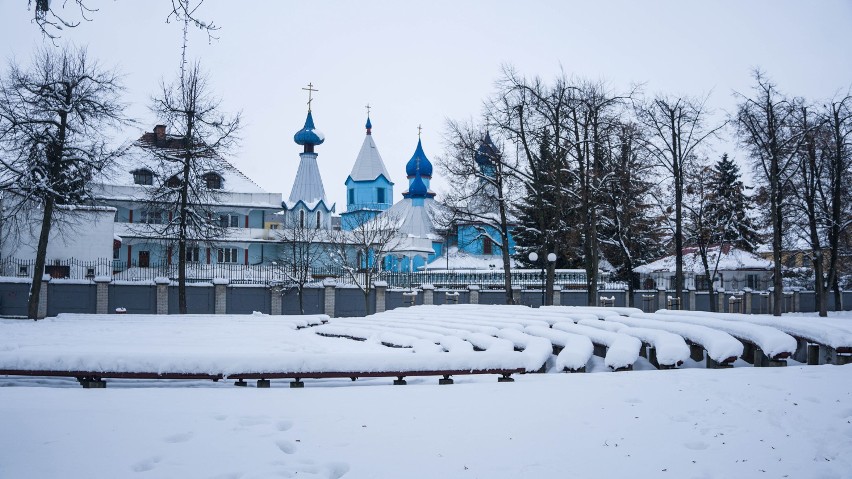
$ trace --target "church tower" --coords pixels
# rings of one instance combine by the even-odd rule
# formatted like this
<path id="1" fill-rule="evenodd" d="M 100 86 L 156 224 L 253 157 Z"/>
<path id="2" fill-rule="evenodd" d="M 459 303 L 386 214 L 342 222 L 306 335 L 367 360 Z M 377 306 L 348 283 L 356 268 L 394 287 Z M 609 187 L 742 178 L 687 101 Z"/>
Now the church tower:
<path id="1" fill-rule="evenodd" d="M 284 228 L 304 228 L 331 229 L 331 216 L 335 209 L 334 203 L 329 206 L 318 167 L 315 147 L 323 143 L 326 137 L 315 127 L 310 104 L 311 100 L 310 93 L 314 91 L 310 83 L 308 87 L 309 96 L 307 117 L 303 128 L 294 135 L 294 142 L 303 147 L 303 151 L 300 155 L 300 161 L 296 177 L 288 200 L 284 201 L 282 205 L 286 211 Z"/>
<path id="2" fill-rule="evenodd" d="M 343 229 L 350 230 L 373 218 L 390 207 L 393 199 L 393 183 L 380 155 L 372 136 L 372 124 L 368 113 L 366 125 L 366 134 L 360 150 L 353 167 L 345 182 L 347 194 L 347 210 L 341 216 L 341 225 Z"/>

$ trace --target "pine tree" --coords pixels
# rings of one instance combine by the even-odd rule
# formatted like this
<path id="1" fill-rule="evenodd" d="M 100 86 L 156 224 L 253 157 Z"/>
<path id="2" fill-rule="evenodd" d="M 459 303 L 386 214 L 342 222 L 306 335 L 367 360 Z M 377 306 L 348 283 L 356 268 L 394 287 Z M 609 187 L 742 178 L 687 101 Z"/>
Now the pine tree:
<path id="1" fill-rule="evenodd" d="M 711 169 L 707 188 L 709 199 L 706 212 L 708 217 L 706 223 L 714 226 L 712 242 L 718 244 L 727 243 L 746 251 L 753 252 L 760 242 L 760 236 L 752 218 L 748 214 L 752 200 L 746 193 L 746 188 L 742 181 L 739 166 L 724 153 L 721 158 Z"/>

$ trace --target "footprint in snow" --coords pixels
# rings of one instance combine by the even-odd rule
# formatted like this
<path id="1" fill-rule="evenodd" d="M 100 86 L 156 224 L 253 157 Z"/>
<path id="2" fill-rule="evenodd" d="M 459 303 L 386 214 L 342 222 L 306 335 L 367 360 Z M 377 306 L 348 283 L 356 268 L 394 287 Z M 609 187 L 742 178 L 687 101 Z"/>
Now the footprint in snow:
<path id="1" fill-rule="evenodd" d="M 279 449 L 286 454 L 293 454 L 296 450 L 296 445 L 292 441 L 286 440 L 280 440 L 275 442 Z"/>
<path id="2" fill-rule="evenodd" d="M 138 462 L 132 466 L 132 470 L 136 472 L 146 472 L 151 470 L 163 459 L 159 456 L 154 456 Z"/>
<path id="3" fill-rule="evenodd" d="M 293 421 L 287 420 L 281 420 L 276 423 L 276 428 L 277 430 L 282 432 L 291 429 L 293 425 Z"/>
<path id="4" fill-rule="evenodd" d="M 707 443 L 700 441 L 693 441 L 695 442 L 690 442 L 684 443 L 684 446 L 689 449 L 694 450 L 703 450 L 708 448 L 709 447 Z"/>
<path id="5" fill-rule="evenodd" d="M 266 424 L 270 422 L 269 418 L 266 416 L 244 416 L 239 419 L 239 424 L 242 426 L 247 427 L 259 425 Z"/>
<path id="6" fill-rule="evenodd" d="M 168 436 L 162 439 L 164 442 L 171 443 L 178 443 L 185 442 L 189 440 L 194 436 L 194 432 L 186 432 L 184 433 L 179 433 Z"/>

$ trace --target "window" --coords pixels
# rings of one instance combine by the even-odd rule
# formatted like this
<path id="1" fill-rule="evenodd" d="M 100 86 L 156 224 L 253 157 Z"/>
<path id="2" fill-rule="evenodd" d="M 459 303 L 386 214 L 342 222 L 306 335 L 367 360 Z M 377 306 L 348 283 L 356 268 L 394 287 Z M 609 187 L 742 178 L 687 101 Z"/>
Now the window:
<path id="1" fill-rule="evenodd" d="M 239 215 L 233 214 L 221 214 L 218 221 L 219 226 L 225 228 L 230 227 L 234 228 L 239 227 Z"/>
<path id="2" fill-rule="evenodd" d="M 385 203 L 385 189 L 383 188 L 377 188 L 377 203 Z"/>
<path id="3" fill-rule="evenodd" d="M 113 259 L 115 260 L 119 260 L 120 258 L 120 248 L 115 248 L 113 251 Z"/>
<path id="4" fill-rule="evenodd" d="M 316 214 L 316 229 L 320 229 L 321 227 L 321 220 L 322 220 L 320 211 L 317 211 Z"/>
<path id="5" fill-rule="evenodd" d="M 215 173 L 207 173 L 203 175 L 203 178 L 205 185 L 208 189 L 222 189 L 222 185 L 223 181 L 221 176 Z"/>
<path id="6" fill-rule="evenodd" d="M 200 262 L 200 247 L 187 247 L 185 251 L 185 257 L 186 262 Z"/>
<path id="7" fill-rule="evenodd" d="M 143 210 L 141 216 L 140 223 L 153 224 L 162 224 L 164 217 L 164 212 L 161 210 L 154 209 L 152 210 Z"/>
<path id="8" fill-rule="evenodd" d="M 756 290 L 761 289 L 759 282 L 759 276 L 756 274 L 747 274 L 745 284 L 746 282 L 746 287 Z"/>
<path id="9" fill-rule="evenodd" d="M 348 188 L 348 204 L 354 204 L 355 202 L 354 197 L 355 197 L 354 193 L 354 189 L 350 188 L 349 190 Z"/>
<path id="10" fill-rule="evenodd" d="M 492 255 L 493 253 L 493 243 L 490 237 L 486 236 L 482 238 L 483 242 L 483 254 L 488 255 Z"/>
<path id="11" fill-rule="evenodd" d="M 181 185 L 181 181 L 176 175 L 171 177 L 165 183 L 167 187 L 172 188 L 179 188 Z"/>
<path id="12" fill-rule="evenodd" d="M 237 248 L 219 248 L 218 251 L 218 259 L 217 257 L 219 263 L 237 263 Z"/>
<path id="13" fill-rule="evenodd" d="M 269 225 L 269 229 L 272 230 L 278 230 L 280 225 L 277 223 L 273 223 Z"/>
<path id="14" fill-rule="evenodd" d="M 305 214 L 304 210 L 300 210 L 299 213 L 300 220 L 299 222 L 299 226 L 300 228 L 304 228 L 305 226 Z"/>
<path id="15" fill-rule="evenodd" d="M 708 276 L 703 274 L 695 275 L 695 289 L 701 291 L 705 291 L 709 289 L 709 285 Z M 672 278 L 672 284 L 674 281 Z"/>
<path id="16" fill-rule="evenodd" d="M 143 185 L 153 185 L 153 174 L 150 170 L 144 169 L 140 169 L 132 172 L 134 179 L 134 184 Z"/>

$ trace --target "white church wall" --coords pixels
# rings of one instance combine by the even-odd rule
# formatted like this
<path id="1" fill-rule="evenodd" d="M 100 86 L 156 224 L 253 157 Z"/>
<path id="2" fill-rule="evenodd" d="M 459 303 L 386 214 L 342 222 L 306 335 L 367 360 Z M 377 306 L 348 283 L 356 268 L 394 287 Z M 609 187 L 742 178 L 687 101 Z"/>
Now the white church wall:
<path id="1" fill-rule="evenodd" d="M 78 207 L 71 210 L 57 210 L 60 220 L 52 229 L 49 240 L 46 258 L 48 262 L 73 258 L 82 261 L 92 261 L 112 258 L 113 250 L 115 208 L 107 207 Z M 23 260 L 35 260 L 41 223 L 41 215 L 37 215 L 25 222 L 4 223 L 4 237 L 0 249 L 3 258 L 13 258 Z"/>

